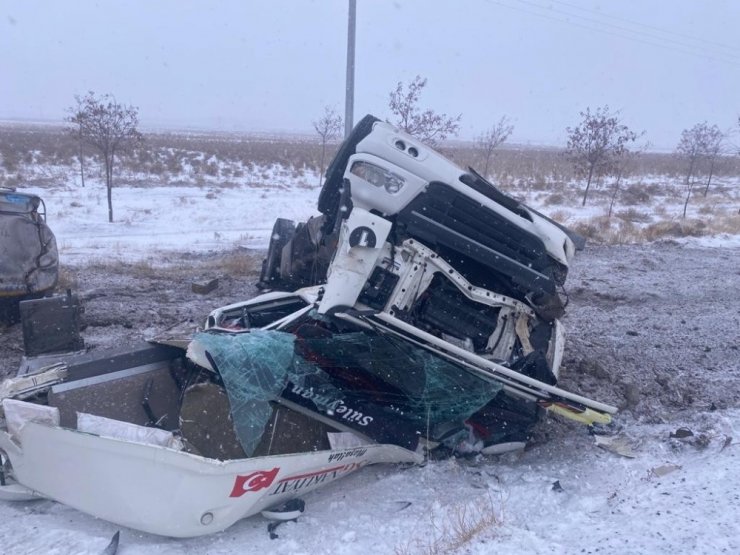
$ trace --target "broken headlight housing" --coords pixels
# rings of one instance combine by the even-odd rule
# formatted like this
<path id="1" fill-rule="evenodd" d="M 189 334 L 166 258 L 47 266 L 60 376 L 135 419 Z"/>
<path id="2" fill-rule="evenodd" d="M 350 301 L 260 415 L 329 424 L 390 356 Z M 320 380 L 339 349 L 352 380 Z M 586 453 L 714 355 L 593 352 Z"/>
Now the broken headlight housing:
<path id="1" fill-rule="evenodd" d="M 397 193 L 402 189 L 405 184 L 406 179 L 395 173 L 381 167 L 365 161 L 357 161 L 352 164 L 350 172 L 373 185 L 379 188 L 383 187 L 388 193 L 393 194 Z"/>

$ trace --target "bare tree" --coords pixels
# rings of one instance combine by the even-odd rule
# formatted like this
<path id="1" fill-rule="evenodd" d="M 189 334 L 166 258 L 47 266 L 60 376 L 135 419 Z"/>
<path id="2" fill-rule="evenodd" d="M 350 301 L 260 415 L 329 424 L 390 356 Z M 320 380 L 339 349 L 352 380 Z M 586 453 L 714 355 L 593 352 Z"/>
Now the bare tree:
<path id="1" fill-rule="evenodd" d="M 69 130 L 70 134 L 74 136 L 78 142 L 78 156 L 80 167 L 81 185 L 84 189 L 85 185 L 84 158 L 83 148 L 82 127 L 80 124 L 77 128 L 72 128 Z"/>
<path id="2" fill-rule="evenodd" d="M 708 125 L 706 121 L 682 131 L 681 138 L 675 152 L 686 161 L 686 173 L 684 181 L 687 192 L 683 212 L 683 218 L 685 218 L 691 194 L 700 174 L 702 162 L 707 166 L 707 179 L 704 195 L 708 191 L 714 171 L 717 158 L 721 151 L 724 135 L 716 125 Z"/>
<path id="3" fill-rule="evenodd" d="M 574 128 L 567 127 L 568 141 L 566 153 L 573 164 L 577 175 L 588 178 L 581 205 L 585 206 L 590 186 L 594 178 L 598 179 L 614 171 L 616 164 L 626 151 L 629 144 L 637 140 L 638 135 L 620 121 L 618 112 L 612 113 L 607 105 L 596 109 L 593 114 L 588 107 L 585 112 L 581 112 L 582 121 Z"/>
<path id="4" fill-rule="evenodd" d="M 69 110 L 71 114 L 66 120 L 77 127 L 72 132 L 78 132 L 82 141 L 98 150 L 103 157 L 107 192 L 108 208 L 108 221 L 113 223 L 112 193 L 113 183 L 113 172 L 116 154 L 128 146 L 141 141 L 142 136 L 137 129 L 138 123 L 138 108 L 131 106 L 119 104 L 112 95 L 106 94 L 96 97 L 95 93 L 91 91 L 83 97 L 75 96 L 77 105 Z"/>
<path id="5" fill-rule="evenodd" d="M 482 134 L 476 140 L 476 145 L 483 155 L 485 161 L 484 166 L 483 175 L 488 178 L 488 171 L 490 160 L 494 150 L 504 143 L 513 132 L 514 126 L 506 116 L 502 116 L 500 120 Z"/>
<path id="6" fill-rule="evenodd" d="M 706 139 L 705 150 L 705 159 L 708 167 L 706 184 L 702 195 L 706 198 L 708 191 L 716 167 L 716 163 L 724 149 L 724 142 L 727 136 L 714 124 L 708 131 Z"/>
<path id="7" fill-rule="evenodd" d="M 324 114 L 317 120 L 312 123 L 321 140 L 321 155 L 319 179 L 319 186 L 324 173 L 325 155 L 327 142 L 336 138 L 341 134 L 343 124 L 342 117 L 338 114 L 334 108 L 327 106 L 324 109 Z"/>
<path id="8" fill-rule="evenodd" d="M 428 144 L 433 145 L 451 135 L 456 136 L 459 130 L 461 115 L 451 117 L 445 114 L 439 114 L 430 109 L 422 110 L 418 105 L 420 96 L 427 84 L 427 79 L 417 75 L 406 89 L 402 82 L 398 82 L 396 88 L 389 94 L 389 107 L 395 119 L 394 124 L 402 130 L 417 137 Z"/>

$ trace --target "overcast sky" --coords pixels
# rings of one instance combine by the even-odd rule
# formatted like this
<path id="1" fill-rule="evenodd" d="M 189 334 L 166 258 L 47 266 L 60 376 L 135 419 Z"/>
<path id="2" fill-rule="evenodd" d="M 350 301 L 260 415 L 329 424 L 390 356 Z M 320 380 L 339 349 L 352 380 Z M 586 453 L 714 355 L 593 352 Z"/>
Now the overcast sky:
<path id="1" fill-rule="evenodd" d="M 387 95 L 398 81 L 408 81 L 418 74 L 429 78 L 421 104 L 449 114 L 462 114 L 461 138 L 473 138 L 505 114 L 515 123 L 514 142 L 564 145 L 566 126 L 576 124 L 581 110 L 606 104 L 621 112 L 625 122 L 659 148 L 673 148 L 682 129 L 705 120 L 727 130 L 735 126 L 740 109 L 740 2 L 733 0 L 651 0 L 629 1 L 543 0 L 357 0 L 357 32 L 355 122 L 366 113 L 388 118 Z M 119 101 L 139 106 L 143 126 L 235 130 L 308 132 L 326 104 L 344 113 L 347 16 L 347 0 L 187 0 L 71 1 L 0 0 L 0 119 L 60 120 L 77 95 L 90 90 L 113 93 Z"/>

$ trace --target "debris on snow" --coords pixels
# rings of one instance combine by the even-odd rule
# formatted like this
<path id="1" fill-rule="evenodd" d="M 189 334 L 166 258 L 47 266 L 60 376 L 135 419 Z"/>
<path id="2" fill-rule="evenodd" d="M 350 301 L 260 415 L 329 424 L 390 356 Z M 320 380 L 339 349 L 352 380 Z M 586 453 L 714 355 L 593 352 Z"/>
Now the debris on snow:
<path id="1" fill-rule="evenodd" d="M 597 435 L 593 436 L 597 446 L 603 449 L 627 458 L 634 458 L 638 455 L 635 454 L 633 445 L 629 438 L 623 434 L 615 436 L 607 436 Z"/>

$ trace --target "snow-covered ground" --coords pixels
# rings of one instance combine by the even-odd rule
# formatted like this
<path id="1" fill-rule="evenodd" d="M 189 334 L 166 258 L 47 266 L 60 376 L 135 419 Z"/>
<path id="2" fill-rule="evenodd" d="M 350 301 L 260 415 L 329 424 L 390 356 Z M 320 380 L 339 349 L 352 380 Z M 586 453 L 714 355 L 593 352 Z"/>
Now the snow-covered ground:
<path id="1" fill-rule="evenodd" d="M 669 437 L 676 425 L 631 425 L 635 459 L 599 449 L 584 429 L 523 453 L 468 461 L 448 460 L 405 469 L 390 465 L 372 466 L 307 496 L 305 516 L 277 528 L 278 539 L 269 539 L 266 520 L 259 516 L 244 520 L 219 534 L 186 540 L 157 537 L 126 529 L 121 530 L 120 554 L 324 554 L 386 553 L 390 554 L 467 553 L 472 555 L 496 553 L 561 554 L 731 554 L 740 552 L 740 471 L 740 453 L 735 442 L 723 447 L 740 429 L 740 411 L 712 414 L 715 434 L 703 450 Z M 119 527 L 48 500 L 26 503 L 0 504 L 1 542 L 4 554 L 100 554 Z M 465 532 L 483 519 L 489 524 L 465 542 Z"/>
<path id="2" fill-rule="evenodd" d="M 108 211 L 105 187 L 96 179 L 88 179 L 86 188 L 81 188 L 71 169 L 65 167 L 56 169 L 62 184 L 45 188 L 33 187 L 23 189 L 41 195 L 46 201 L 49 223 L 56 235 L 63 263 L 72 265 L 83 264 L 92 259 L 155 259 L 161 252 L 218 250 L 238 245 L 258 249 L 266 247 L 275 218 L 280 217 L 301 221 L 318 214 L 316 207 L 319 187 L 306 185 L 319 181 L 313 173 L 299 175 L 281 167 L 258 168 L 227 186 L 220 186 L 216 177 L 200 184 L 186 183 L 182 185 L 118 186 L 113 189 L 114 223 L 107 223 Z M 640 241 L 639 230 L 654 224 L 681 223 L 685 191 L 679 180 L 662 176 L 633 176 L 622 185 L 622 189 L 655 187 L 658 192 L 648 196 L 645 204 L 624 206 L 616 203 L 613 217 L 607 220 L 609 201 L 606 187 L 598 193 L 593 191 L 586 207 L 580 204 L 581 186 L 572 182 L 565 191 L 562 184 L 554 184 L 543 190 L 541 184 L 535 188 L 528 184 L 507 191 L 531 206 L 571 227 L 597 222 L 608 227 L 619 242 Z M 687 211 L 687 219 L 707 228 L 695 236 L 681 237 L 668 234 L 662 237 L 697 246 L 740 247 L 740 177 L 716 178 L 706 198 L 701 195 L 701 187 L 696 187 Z M 712 233 L 713 219 L 730 222 L 729 228 Z M 553 203 L 554 194 L 562 200 Z"/>
<path id="3" fill-rule="evenodd" d="M 188 540 L 163 538 L 122 529 L 119 554 L 198 554 L 265 553 L 296 554 L 412 553 L 654 554 L 740 553 L 740 450 L 734 440 L 740 431 L 740 406 L 727 406 L 714 410 L 698 408 L 682 417 L 644 418 L 628 413 L 617 418 L 629 457 L 598 447 L 585 429 L 548 420 L 540 431 L 541 440 L 525 452 L 496 457 L 430 462 L 422 467 L 401 468 L 393 465 L 372 466 L 306 497 L 307 512 L 296 522 L 279 526 L 278 539 L 269 540 L 266 519 L 256 517 L 242 521 L 220 534 Z M 105 190 L 92 182 L 84 190 L 72 184 L 35 190 L 45 198 L 49 223 L 57 236 L 62 264 L 80 266 L 99 259 L 151 260 L 163 251 L 198 252 L 230 248 L 236 245 L 265 248 L 276 216 L 302 220 L 315 213 L 318 190 L 301 187 L 120 187 L 113 190 L 116 222 L 108 225 Z M 51 501 L 0 503 L 0 552 L 11 554 L 40 553 L 101 553 L 119 527 Z M 730 269 L 739 259 L 740 235 L 691 238 L 690 244 L 709 246 L 730 254 Z M 594 216 L 589 206 L 582 212 L 570 206 L 571 223 Z M 681 427 L 691 428 L 695 435 L 682 439 L 669 437 Z M 738 329 L 723 332 L 729 342 L 740 340 Z M 726 205 L 738 204 L 736 195 Z"/>
<path id="4" fill-rule="evenodd" d="M 276 186 L 260 188 L 247 186 L 223 188 L 185 186 L 119 187 L 113 190 L 114 223 L 109 223 L 105 188 L 91 184 L 86 187 L 70 186 L 24 189 L 39 194 L 45 201 L 48 214 L 47 220 L 56 235 L 62 264 L 87 264 L 91 259 L 122 260 L 154 259 L 164 251 L 199 252 L 229 248 L 238 245 L 258 249 L 266 247 L 276 216 L 302 221 L 315 214 L 318 189 L 297 187 L 289 188 Z"/>

